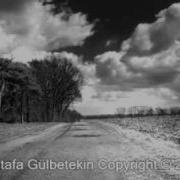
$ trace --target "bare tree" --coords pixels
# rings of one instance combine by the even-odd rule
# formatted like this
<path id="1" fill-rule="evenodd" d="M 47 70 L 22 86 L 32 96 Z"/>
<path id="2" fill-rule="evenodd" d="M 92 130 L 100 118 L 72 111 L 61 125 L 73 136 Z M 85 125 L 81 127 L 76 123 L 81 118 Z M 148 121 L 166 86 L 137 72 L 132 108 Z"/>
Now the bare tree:
<path id="1" fill-rule="evenodd" d="M 168 109 L 163 108 L 159 107 L 155 109 L 156 113 L 158 116 L 166 115 L 170 114 L 168 112 Z"/>
<path id="2" fill-rule="evenodd" d="M 55 57 L 50 58 L 52 59 L 46 59 L 42 61 L 38 61 L 34 60 L 35 61 L 30 62 L 30 65 L 36 78 L 38 83 L 40 84 L 42 91 L 42 103 L 45 108 L 43 112 L 46 112 L 46 121 L 53 120 L 55 120 L 57 116 L 61 116 L 62 117 L 70 105 L 76 100 L 81 98 L 81 96 L 80 89 L 83 82 L 83 77 L 81 73 L 78 68 L 75 67 L 72 63 L 65 59 L 59 59 Z"/>
<path id="3" fill-rule="evenodd" d="M 170 115 L 176 115 L 180 114 L 180 107 L 172 107 L 168 110 L 170 111 Z"/>

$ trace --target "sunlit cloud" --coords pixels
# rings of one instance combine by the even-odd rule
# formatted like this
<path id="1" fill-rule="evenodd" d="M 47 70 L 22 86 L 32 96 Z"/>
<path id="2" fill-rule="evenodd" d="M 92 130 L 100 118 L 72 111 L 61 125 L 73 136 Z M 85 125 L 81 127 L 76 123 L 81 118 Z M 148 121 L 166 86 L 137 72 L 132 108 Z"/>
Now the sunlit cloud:
<path id="1" fill-rule="evenodd" d="M 5 1 L 0 3 L 3 4 L 0 13 L 0 40 L 1 38 L 0 47 L 0 55 L 9 54 L 16 60 L 26 62 L 34 56 L 37 57 L 36 54 L 40 53 L 40 54 L 44 51 L 49 52 L 63 47 L 74 46 L 80 46 L 84 44 L 85 39 L 93 34 L 93 24 L 88 23 L 87 19 L 85 14 L 79 13 L 74 13 L 68 14 L 65 12 L 61 12 L 60 14 L 54 15 L 50 12 L 50 7 L 44 6 L 37 0 L 27 1 L 21 1 L 19 0 L 17 5 L 14 4 L 14 8 L 10 8 L 9 10 L 6 10 L 6 5 Z M 17 12 L 16 9 L 20 9 Z M 4 10 L 2 9 L 4 6 Z"/>
<path id="2" fill-rule="evenodd" d="M 150 24 L 139 24 L 134 32 L 130 38 L 126 40 L 122 43 L 122 47 L 120 52 L 106 52 L 103 54 L 96 56 L 96 72 L 97 76 L 101 79 L 101 84 L 112 86 L 112 90 L 114 86 L 120 90 L 132 91 L 137 89 L 148 88 L 167 88 L 175 92 L 179 90 L 179 85 L 178 88 L 175 84 L 179 84 L 178 80 L 180 75 L 180 45 L 179 41 L 180 37 L 180 3 L 174 4 L 167 9 L 163 10 L 157 15 L 157 19 L 154 23 Z"/>

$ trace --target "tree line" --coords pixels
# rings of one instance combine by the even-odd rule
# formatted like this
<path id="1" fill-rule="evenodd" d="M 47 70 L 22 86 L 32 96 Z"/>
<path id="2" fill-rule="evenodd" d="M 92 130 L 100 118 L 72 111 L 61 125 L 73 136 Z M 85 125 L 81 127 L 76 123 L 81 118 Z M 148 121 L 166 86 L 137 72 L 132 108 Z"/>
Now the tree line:
<path id="1" fill-rule="evenodd" d="M 112 114 L 105 114 L 93 115 L 89 115 L 82 117 L 85 119 L 107 119 L 116 118 L 133 117 L 138 117 L 155 116 L 164 116 L 168 115 L 169 116 L 173 116 L 180 115 L 180 107 L 177 106 L 175 107 L 164 108 L 160 107 L 153 108 L 148 106 L 133 106 L 128 108 L 122 107 L 118 108 L 116 113 Z"/>
<path id="2" fill-rule="evenodd" d="M 83 77 L 81 73 L 78 68 L 74 66 L 71 62 L 65 59 L 60 59 L 56 57 L 51 57 L 40 61 L 38 60 L 33 60 L 27 64 L 13 61 L 8 59 L 1 58 L 0 61 L 0 122 L 33 122 L 40 121 L 44 122 L 57 121 L 62 121 L 70 116 L 74 116 L 74 118 L 80 118 L 81 115 L 75 111 L 69 110 L 70 105 L 75 101 L 81 99 L 81 94 L 80 90 L 83 83 Z"/>
<path id="3" fill-rule="evenodd" d="M 119 116 L 123 116 L 121 117 L 126 116 L 136 117 L 143 116 L 154 116 L 155 114 L 155 116 L 172 115 L 180 115 L 180 107 L 176 106 L 177 107 L 172 107 L 166 108 L 158 107 L 154 108 L 146 106 L 131 106 L 133 107 L 126 108 L 122 107 L 117 109 L 117 115 Z"/>

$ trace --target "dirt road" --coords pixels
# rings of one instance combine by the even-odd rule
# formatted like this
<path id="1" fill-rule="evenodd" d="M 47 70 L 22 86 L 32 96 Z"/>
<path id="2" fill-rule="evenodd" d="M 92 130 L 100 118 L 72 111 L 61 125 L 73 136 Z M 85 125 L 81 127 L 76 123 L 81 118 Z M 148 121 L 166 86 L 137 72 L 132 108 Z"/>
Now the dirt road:
<path id="1" fill-rule="evenodd" d="M 95 121 L 84 122 L 82 121 L 71 125 L 63 124 L 57 125 L 46 130 L 38 135 L 21 138 L 0 145 L 0 180 L 44 180 L 48 179 L 57 180 L 136 180 L 180 180 L 180 146 L 172 143 L 154 139 L 149 134 L 144 134 L 131 130 L 126 130 L 114 124 Z"/>

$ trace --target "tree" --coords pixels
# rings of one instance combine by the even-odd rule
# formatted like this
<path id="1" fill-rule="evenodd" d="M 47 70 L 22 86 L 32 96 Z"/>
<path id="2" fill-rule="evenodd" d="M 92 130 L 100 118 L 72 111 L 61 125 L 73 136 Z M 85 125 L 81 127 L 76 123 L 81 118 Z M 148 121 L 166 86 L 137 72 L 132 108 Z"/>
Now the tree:
<path id="1" fill-rule="evenodd" d="M 180 114 L 180 107 L 172 107 L 168 110 L 170 111 L 170 115 L 176 115 Z"/>
<path id="2" fill-rule="evenodd" d="M 80 71 L 70 62 L 65 59 L 59 59 L 55 57 L 54 57 L 40 61 L 34 60 L 29 65 L 22 63 L 14 62 L 10 60 L 1 58 L 0 61 L 0 115 L 3 121 L 8 122 L 18 122 L 43 121 L 54 121 L 64 116 L 68 109 L 71 104 L 75 101 L 81 98 L 80 88 L 83 82 L 83 77 Z"/>
<path id="3" fill-rule="evenodd" d="M 160 116 L 163 115 L 168 115 L 168 109 L 157 107 L 159 108 L 154 109 L 156 110 L 156 114 Z"/>
<path id="4" fill-rule="evenodd" d="M 31 69 L 26 65 L 22 63 L 17 63 L 10 60 L 4 59 L 0 59 L 0 102 L 1 116 L 6 114 L 9 116 L 10 113 L 11 115 L 11 120 L 9 121 L 17 121 L 13 116 L 15 113 L 17 116 L 18 112 L 22 123 L 24 120 L 24 111 L 28 112 L 27 113 L 26 116 L 26 120 L 29 121 L 29 115 L 30 107 L 28 106 L 29 96 L 30 94 L 39 92 L 39 90 L 40 90 L 38 85 L 34 79 L 31 73 Z M 7 120 L 9 118 L 6 118 L 6 121 L 10 120 Z"/>
<path id="5" fill-rule="evenodd" d="M 78 99 L 81 98 L 80 88 L 83 82 L 83 77 L 81 73 L 78 68 L 75 67 L 72 63 L 65 59 L 59 59 L 55 57 L 52 57 L 52 58 L 41 61 L 33 60 L 30 64 L 31 67 L 34 75 L 35 75 L 36 79 L 42 90 L 42 104 L 44 108 L 44 112 L 46 112 L 46 121 L 53 120 L 55 120 L 57 116 L 59 117 L 64 115 L 64 113 L 73 102 Z"/>
<path id="6" fill-rule="evenodd" d="M 155 115 L 154 114 L 154 109 L 151 107 L 150 106 L 146 113 L 146 115 L 151 116 Z"/>
<path id="7" fill-rule="evenodd" d="M 29 102 L 30 97 L 31 97 L 37 94 L 40 94 L 41 90 L 39 85 L 36 82 L 36 81 L 31 72 L 31 70 L 26 64 L 20 63 L 13 63 L 12 66 L 13 72 L 12 76 L 16 78 L 16 82 L 18 86 L 17 91 L 18 97 L 19 107 L 21 118 L 21 122 L 23 122 L 26 120 L 28 123 L 29 121 L 29 115 L 30 111 Z M 25 116 L 25 111 L 26 113 L 26 119 Z"/>
<path id="8" fill-rule="evenodd" d="M 8 81 L 9 83 L 10 77 L 10 65 L 11 61 L 6 59 L 1 58 L 0 61 L 0 113 L 2 113 L 2 99 L 4 95 L 6 88 Z"/>

